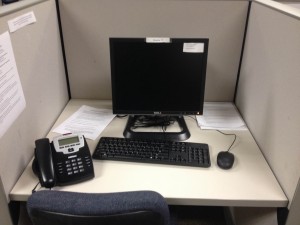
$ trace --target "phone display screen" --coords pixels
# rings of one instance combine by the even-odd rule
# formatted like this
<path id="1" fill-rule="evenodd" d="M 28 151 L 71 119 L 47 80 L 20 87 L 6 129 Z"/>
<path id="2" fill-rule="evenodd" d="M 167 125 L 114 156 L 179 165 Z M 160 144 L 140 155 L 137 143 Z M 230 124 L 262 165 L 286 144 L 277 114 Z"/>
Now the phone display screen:
<path id="1" fill-rule="evenodd" d="M 79 140 L 78 136 L 74 136 L 76 137 L 72 137 L 58 140 L 59 146 L 62 146 L 71 144 L 78 143 L 79 141 Z"/>

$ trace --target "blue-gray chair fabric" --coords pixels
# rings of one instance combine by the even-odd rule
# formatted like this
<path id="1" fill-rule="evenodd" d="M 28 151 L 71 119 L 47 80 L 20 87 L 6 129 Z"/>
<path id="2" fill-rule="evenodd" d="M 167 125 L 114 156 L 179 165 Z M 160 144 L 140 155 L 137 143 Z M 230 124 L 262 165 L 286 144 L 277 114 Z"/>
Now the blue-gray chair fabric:
<path id="1" fill-rule="evenodd" d="M 170 225 L 170 217 L 168 205 L 163 197 L 159 193 L 151 191 L 137 191 L 129 192 L 107 193 L 83 193 L 48 190 L 46 191 L 39 191 L 32 194 L 27 201 L 27 207 L 28 213 L 34 225 L 67 225 L 71 224 L 81 225 L 85 224 L 92 225 Z"/>

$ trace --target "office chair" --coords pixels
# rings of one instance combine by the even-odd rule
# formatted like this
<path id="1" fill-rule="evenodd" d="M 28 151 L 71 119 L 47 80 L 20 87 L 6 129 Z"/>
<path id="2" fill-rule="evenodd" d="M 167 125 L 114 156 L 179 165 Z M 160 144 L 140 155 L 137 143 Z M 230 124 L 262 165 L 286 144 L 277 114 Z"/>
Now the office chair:
<path id="1" fill-rule="evenodd" d="M 84 193 L 57 191 L 46 190 L 48 191 L 39 191 L 32 194 L 27 201 L 27 208 L 29 216 L 34 225 L 119 225 L 170 225 L 170 217 L 168 205 L 163 197 L 156 192 L 150 191 L 140 191 L 109 193 Z"/>

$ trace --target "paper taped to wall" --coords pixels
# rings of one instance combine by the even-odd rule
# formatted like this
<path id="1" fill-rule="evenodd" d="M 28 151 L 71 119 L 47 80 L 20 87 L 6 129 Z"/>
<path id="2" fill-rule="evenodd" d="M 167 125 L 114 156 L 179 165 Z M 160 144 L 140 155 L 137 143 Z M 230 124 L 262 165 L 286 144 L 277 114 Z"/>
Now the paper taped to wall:
<path id="1" fill-rule="evenodd" d="M 8 21 L 8 24 L 10 32 L 14 32 L 23 27 L 36 22 L 36 18 L 33 12 L 32 11 L 30 12 L 25 14 Z"/>
<path id="2" fill-rule="evenodd" d="M 17 68 L 13 51 L 10 37 L 8 32 L 4 32 L 0 37 L 0 139 L 8 129 L 21 113 L 25 108 L 26 104 Z"/>

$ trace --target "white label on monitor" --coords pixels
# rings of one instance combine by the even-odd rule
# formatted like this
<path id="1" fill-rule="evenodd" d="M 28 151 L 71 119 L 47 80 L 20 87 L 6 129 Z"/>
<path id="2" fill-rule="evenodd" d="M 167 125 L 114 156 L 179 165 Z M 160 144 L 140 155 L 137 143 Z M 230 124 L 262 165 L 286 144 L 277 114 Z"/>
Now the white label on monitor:
<path id="1" fill-rule="evenodd" d="M 147 37 L 146 39 L 146 43 L 168 43 L 172 42 L 170 40 L 170 38 L 155 37 Z"/>
<path id="2" fill-rule="evenodd" d="M 190 53 L 203 53 L 204 51 L 204 43 L 184 43 L 183 48 L 183 52 Z"/>

